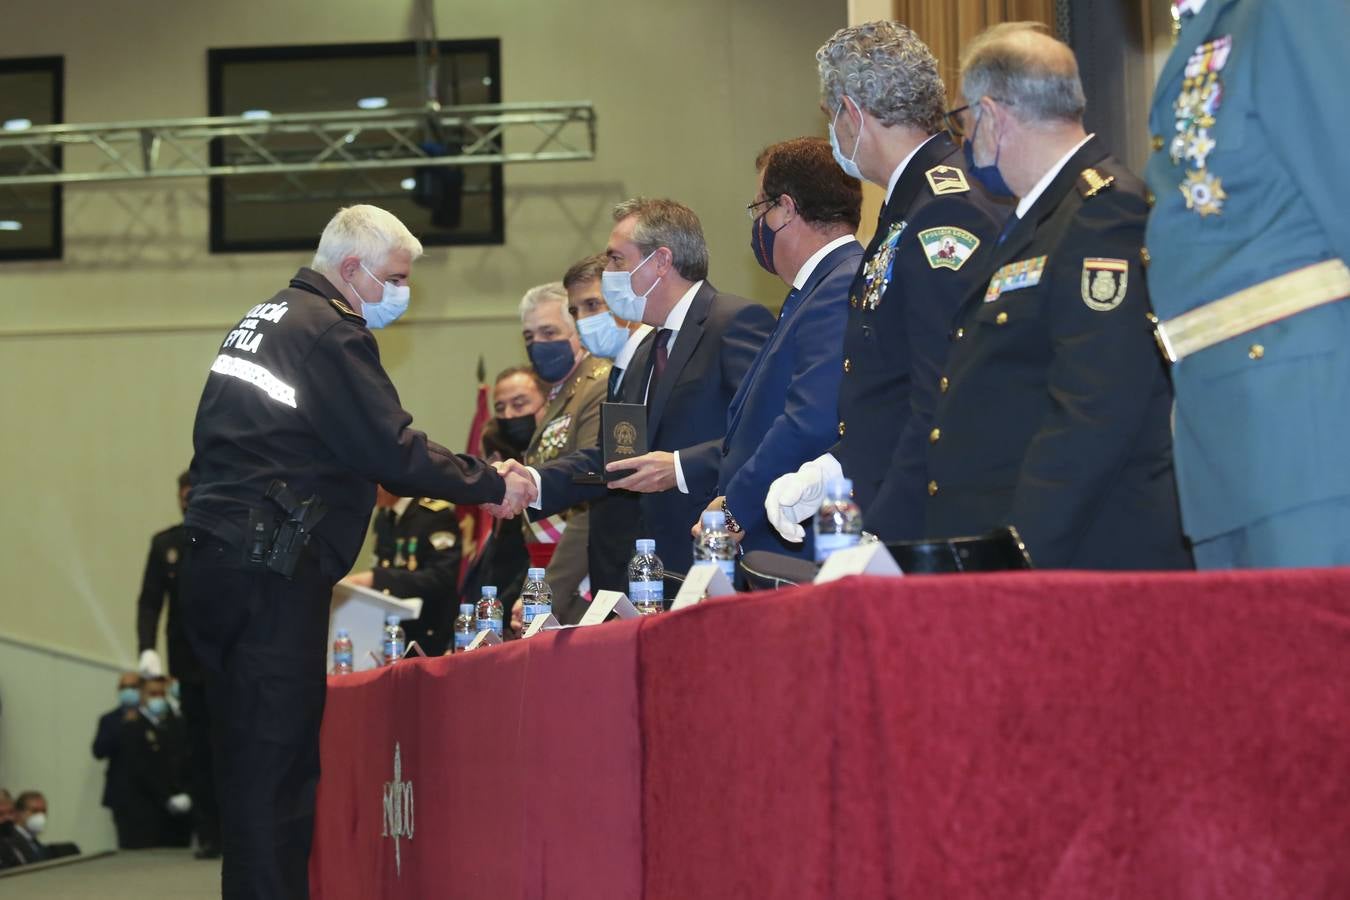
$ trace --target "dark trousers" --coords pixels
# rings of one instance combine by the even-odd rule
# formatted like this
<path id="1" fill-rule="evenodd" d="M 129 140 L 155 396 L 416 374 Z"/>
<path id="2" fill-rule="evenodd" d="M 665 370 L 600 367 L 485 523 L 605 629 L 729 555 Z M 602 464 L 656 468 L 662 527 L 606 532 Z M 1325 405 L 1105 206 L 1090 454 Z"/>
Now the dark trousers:
<path id="1" fill-rule="evenodd" d="M 227 900 L 301 900 L 308 897 L 307 867 L 312 840 L 316 788 L 319 775 L 319 731 L 324 704 L 326 644 L 332 581 L 320 572 L 313 553 L 304 553 L 291 580 L 274 573 L 242 567 L 240 550 L 202 532 L 190 528 L 180 593 L 187 634 L 204 668 L 220 814 L 223 858 L 222 895 Z"/>
<path id="2" fill-rule="evenodd" d="M 219 811 L 216 792 L 208 703 L 204 681 L 196 680 L 189 682 L 180 680 L 181 704 L 189 753 L 188 787 L 193 803 L 192 813 L 198 841 L 202 847 L 214 847 L 220 844 Z"/>

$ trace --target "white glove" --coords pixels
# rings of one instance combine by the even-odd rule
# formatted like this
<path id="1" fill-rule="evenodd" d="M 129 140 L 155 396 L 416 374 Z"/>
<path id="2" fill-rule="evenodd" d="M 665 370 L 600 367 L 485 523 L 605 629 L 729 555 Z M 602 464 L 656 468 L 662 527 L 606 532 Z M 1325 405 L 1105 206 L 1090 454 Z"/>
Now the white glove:
<path id="1" fill-rule="evenodd" d="M 163 668 L 160 656 L 155 649 L 147 649 L 140 654 L 138 669 L 141 676 L 146 678 L 163 676 Z"/>
<path id="2" fill-rule="evenodd" d="M 768 520 L 783 538 L 792 542 L 801 542 L 806 534 L 800 524 L 816 512 L 823 498 L 825 486 L 835 479 L 842 477 L 842 467 L 832 455 L 827 453 L 802 465 L 796 472 L 782 475 L 771 484 L 765 500 L 765 509 Z"/>
<path id="3" fill-rule="evenodd" d="M 192 808 L 192 802 L 190 796 L 186 793 L 178 793 L 169 798 L 167 804 L 167 808 L 170 813 L 177 815 L 182 815 L 188 813 Z"/>

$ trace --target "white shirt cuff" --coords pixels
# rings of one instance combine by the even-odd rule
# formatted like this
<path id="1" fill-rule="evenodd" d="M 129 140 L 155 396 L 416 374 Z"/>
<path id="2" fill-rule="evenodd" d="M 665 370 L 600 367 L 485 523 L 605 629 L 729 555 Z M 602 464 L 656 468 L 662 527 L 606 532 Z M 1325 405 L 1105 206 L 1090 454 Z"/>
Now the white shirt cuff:
<path id="1" fill-rule="evenodd" d="M 526 467 L 534 482 L 536 490 L 536 499 L 529 504 L 529 508 L 537 510 L 542 510 L 542 489 L 541 478 L 537 470 L 533 467 Z"/>
<path id="2" fill-rule="evenodd" d="M 678 490 L 684 494 L 688 494 L 689 491 L 681 465 L 679 451 L 674 451 L 673 456 Z"/>

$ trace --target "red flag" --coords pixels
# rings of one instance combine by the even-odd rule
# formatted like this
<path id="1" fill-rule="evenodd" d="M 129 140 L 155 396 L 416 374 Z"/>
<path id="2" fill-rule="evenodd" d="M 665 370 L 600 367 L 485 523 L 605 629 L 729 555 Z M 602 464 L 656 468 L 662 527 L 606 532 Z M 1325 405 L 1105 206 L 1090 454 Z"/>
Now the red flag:
<path id="1" fill-rule="evenodd" d="M 461 590 L 468 575 L 477 562 L 486 544 L 493 522 L 492 516 L 479 505 L 464 505 L 456 507 L 463 544 L 459 582 Z M 466 450 L 467 454 L 477 456 L 482 454 L 481 440 L 485 428 L 491 418 L 488 397 L 489 388 L 485 381 L 484 363 L 480 356 L 478 368 L 479 385 L 477 392 L 475 413 L 470 425 Z"/>

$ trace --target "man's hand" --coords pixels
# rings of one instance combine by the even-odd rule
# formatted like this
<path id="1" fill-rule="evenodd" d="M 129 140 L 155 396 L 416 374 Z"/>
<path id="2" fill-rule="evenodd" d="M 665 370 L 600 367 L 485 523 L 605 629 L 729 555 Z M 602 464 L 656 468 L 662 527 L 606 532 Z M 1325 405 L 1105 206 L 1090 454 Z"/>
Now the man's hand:
<path id="1" fill-rule="evenodd" d="M 167 810 L 172 814 L 177 815 L 183 815 L 191 811 L 192 803 L 190 796 L 186 793 L 178 793 L 169 797 L 166 806 Z"/>
<path id="2" fill-rule="evenodd" d="M 510 518 L 519 514 L 537 498 L 538 493 L 532 476 L 524 465 L 514 459 L 493 464 L 506 483 L 506 491 L 502 501 L 497 504 L 488 504 L 483 507 L 496 518 Z"/>
<path id="3" fill-rule="evenodd" d="M 163 676 L 163 668 L 160 656 L 155 649 L 145 649 L 140 655 L 138 663 L 138 671 L 143 678 L 158 677 Z"/>
<path id="4" fill-rule="evenodd" d="M 342 579 L 342 583 L 352 585 L 368 588 L 373 588 L 373 571 L 368 571 L 353 573 Z"/>
<path id="5" fill-rule="evenodd" d="M 606 465 L 606 472 L 635 470 L 624 478 L 608 483 L 610 489 L 621 489 L 644 493 L 662 492 L 676 488 L 677 484 L 674 453 L 662 451 L 653 451 L 629 460 L 617 460 Z"/>
<path id="6" fill-rule="evenodd" d="M 514 634 L 521 635 L 524 627 L 523 622 L 523 600 L 518 598 L 511 607 L 509 623 L 509 626 Z"/>
<path id="7" fill-rule="evenodd" d="M 706 507 L 705 512 L 722 512 L 726 500 L 724 496 L 720 496 L 716 498 Z M 690 529 L 692 537 L 696 540 L 702 536 L 701 515 L 700 520 Z M 737 531 L 733 532 L 728 529 L 728 533 L 732 539 L 734 543 L 739 544 L 743 539 L 745 535 L 744 531 Z"/>

